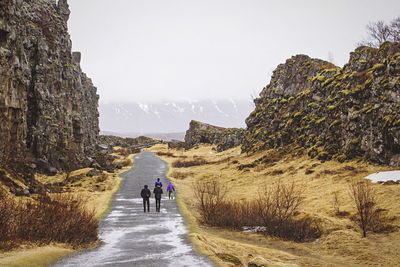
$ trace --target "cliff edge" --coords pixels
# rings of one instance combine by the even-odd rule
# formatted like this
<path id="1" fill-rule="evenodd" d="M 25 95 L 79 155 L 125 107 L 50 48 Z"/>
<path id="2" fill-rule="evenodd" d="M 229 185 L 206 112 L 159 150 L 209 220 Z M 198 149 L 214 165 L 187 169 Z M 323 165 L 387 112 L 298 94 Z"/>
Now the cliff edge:
<path id="1" fill-rule="evenodd" d="M 99 131 L 98 116 L 98 96 L 91 80 L 82 71 L 80 67 L 80 53 L 71 51 L 71 42 L 67 27 L 70 11 L 66 0 L 45 0 L 25 1 L 4 0 L 0 2 L 0 153 L 0 164 L 15 169 L 28 166 L 34 170 L 45 164 L 64 170 L 72 169 L 84 165 L 87 160 L 87 156 L 94 152 Z"/>

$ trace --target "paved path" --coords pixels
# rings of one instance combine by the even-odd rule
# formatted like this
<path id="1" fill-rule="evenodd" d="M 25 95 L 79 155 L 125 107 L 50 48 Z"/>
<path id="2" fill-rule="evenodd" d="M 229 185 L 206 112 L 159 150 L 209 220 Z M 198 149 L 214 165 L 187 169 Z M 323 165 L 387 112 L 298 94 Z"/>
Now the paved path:
<path id="1" fill-rule="evenodd" d="M 100 231 L 101 246 L 93 250 L 89 250 L 77 253 L 58 262 L 55 266 L 139 266 L 148 267 L 155 266 L 159 267 L 166 266 L 212 266 L 210 262 L 205 258 L 196 254 L 187 239 L 187 230 L 182 217 L 179 213 L 175 200 L 169 200 L 165 191 L 161 201 L 161 213 L 155 213 L 155 201 L 152 195 L 150 202 L 150 213 L 143 214 L 143 205 L 140 192 L 144 184 L 148 184 L 150 189 L 154 189 L 154 182 L 159 176 L 165 188 L 167 183 L 166 176 L 167 166 L 165 162 L 156 157 L 153 153 L 143 152 L 135 156 L 135 166 L 124 174 L 121 188 L 116 194 L 112 204 L 110 213 L 101 224 Z"/>

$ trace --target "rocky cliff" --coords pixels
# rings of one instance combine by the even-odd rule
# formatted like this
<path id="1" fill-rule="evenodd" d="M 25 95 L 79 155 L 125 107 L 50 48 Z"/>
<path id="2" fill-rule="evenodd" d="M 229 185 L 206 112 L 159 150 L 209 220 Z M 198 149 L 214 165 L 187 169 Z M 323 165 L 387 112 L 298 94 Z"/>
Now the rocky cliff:
<path id="1" fill-rule="evenodd" d="M 98 121 L 98 96 L 91 80 L 81 71 L 80 64 L 81 53 L 71 53 L 71 42 L 67 27 L 67 22 L 70 12 L 66 0 L 1 0 L 0 5 L 0 153 L 0 164 L 14 167 L 23 162 L 33 162 L 30 166 L 34 168 L 38 166 L 37 162 L 48 163 L 52 166 L 62 169 L 72 169 L 86 162 L 86 157 L 94 151 L 99 130 Z"/>
<path id="2" fill-rule="evenodd" d="M 336 159 L 340 161 L 357 157 L 365 158 L 373 162 L 400 166 L 400 44 L 386 42 L 378 49 L 367 47 L 360 47 L 350 54 L 350 61 L 342 69 L 329 63 L 303 55 L 295 56 L 287 60 L 285 64 L 279 65 L 273 74 L 270 84 L 263 89 L 259 97 L 255 101 L 256 107 L 246 121 L 248 127 L 243 145 L 243 150 L 248 151 L 289 146 L 293 148 L 295 152 L 304 152 L 313 157 L 317 157 L 322 160 Z"/>
<path id="3" fill-rule="evenodd" d="M 192 120 L 189 128 L 186 132 L 185 139 L 185 144 L 186 148 L 191 148 L 199 144 L 211 144 L 216 145 L 217 151 L 222 151 L 240 145 L 243 139 L 244 133 L 244 129 L 234 128 L 227 128 L 219 127 L 204 123 Z"/>

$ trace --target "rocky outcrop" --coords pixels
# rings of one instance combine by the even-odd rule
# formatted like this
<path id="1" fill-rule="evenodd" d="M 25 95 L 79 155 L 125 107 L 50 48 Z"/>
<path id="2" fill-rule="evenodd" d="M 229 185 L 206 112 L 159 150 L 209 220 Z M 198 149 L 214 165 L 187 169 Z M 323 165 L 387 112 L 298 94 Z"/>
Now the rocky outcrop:
<path id="1" fill-rule="evenodd" d="M 94 151 L 99 130 L 98 119 L 98 96 L 91 80 L 81 71 L 80 64 L 81 53 L 71 53 L 71 41 L 67 29 L 67 22 L 70 12 L 66 0 L 29 0 L 25 1 L 4 0 L 0 2 L 0 145 L 0 164 L 15 167 L 18 163 L 29 162 L 37 163 L 38 160 L 58 169 L 70 169 L 75 168 L 85 163 L 86 157 Z M 30 164 L 34 169 L 39 164 Z"/>
<path id="2" fill-rule="evenodd" d="M 215 126 L 208 124 L 192 120 L 189 128 L 186 132 L 185 139 L 185 144 L 186 148 L 192 148 L 199 144 L 211 144 L 216 145 L 217 151 L 223 151 L 236 146 L 240 145 L 243 139 L 244 133 L 244 129 L 234 128 L 226 128 Z"/>
<path id="3" fill-rule="evenodd" d="M 386 42 L 378 49 L 367 47 L 360 47 L 350 54 L 350 62 L 342 68 L 337 67 L 327 62 L 301 55 L 295 56 L 278 66 L 274 72 L 270 84 L 264 88 L 260 95 L 255 101 L 256 107 L 246 121 L 248 127 L 243 145 L 243 151 L 251 151 L 271 148 L 284 147 L 290 145 L 297 152 L 305 152 L 312 157 L 316 157 L 322 160 L 336 159 L 340 161 L 357 157 L 363 157 L 373 162 L 400 166 L 400 44 Z"/>
<path id="4" fill-rule="evenodd" d="M 157 139 L 150 138 L 145 136 L 141 136 L 134 138 L 126 138 L 117 136 L 107 135 L 100 135 L 99 138 L 99 146 L 105 148 L 107 147 L 111 149 L 114 147 L 119 146 L 128 149 L 129 154 L 130 153 L 138 153 L 143 148 L 147 148 L 152 146 L 156 144 L 162 143 L 162 141 Z"/>

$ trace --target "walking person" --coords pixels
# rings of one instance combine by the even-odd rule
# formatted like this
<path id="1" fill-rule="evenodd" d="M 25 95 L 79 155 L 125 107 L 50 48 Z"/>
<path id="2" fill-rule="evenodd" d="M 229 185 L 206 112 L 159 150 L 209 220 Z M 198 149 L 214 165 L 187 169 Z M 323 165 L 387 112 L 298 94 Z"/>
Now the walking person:
<path id="1" fill-rule="evenodd" d="M 146 205 L 147 207 L 147 212 L 150 212 L 150 208 L 149 210 L 150 204 L 148 203 L 150 203 L 149 199 L 151 195 L 151 191 L 149 190 L 147 185 L 144 185 L 144 187 L 141 192 L 141 196 L 143 199 L 144 212 L 146 212 Z"/>
<path id="2" fill-rule="evenodd" d="M 157 181 L 155 183 L 155 187 L 159 186 L 160 187 L 164 186 L 163 185 L 161 181 L 160 182 L 160 178 L 157 178 Z"/>
<path id="3" fill-rule="evenodd" d="M 175 190 L 175 189 L 172 183 L 170 181 L 167 187 L 167 191 L 169 196 L 169 199 L 172 199 L 173 198 L 172 194 Z"/>
<path id="4" fill-rule="evenodd" d="M 156 212 L 160 212 L 161 199 L 161 195 L 162 197 L 163 192 L 162 188 L 159 185 L 154 188 L 153 192 L 155 196 L 156 204 Z"/>

